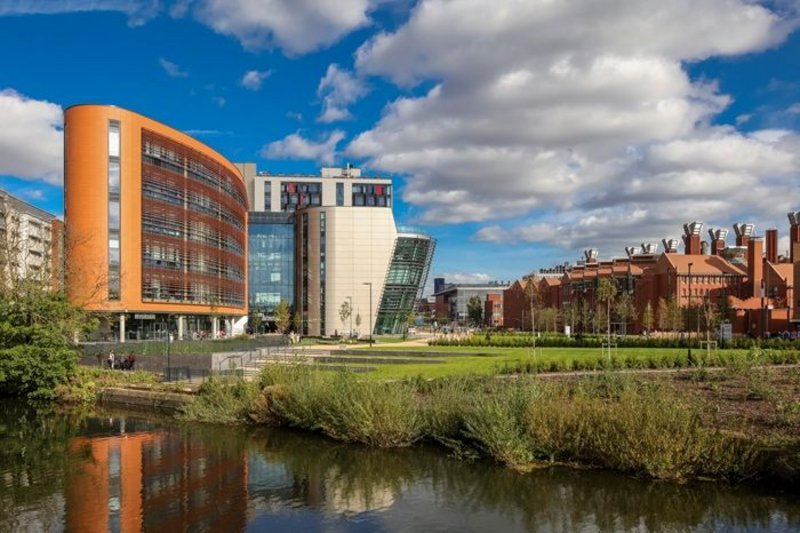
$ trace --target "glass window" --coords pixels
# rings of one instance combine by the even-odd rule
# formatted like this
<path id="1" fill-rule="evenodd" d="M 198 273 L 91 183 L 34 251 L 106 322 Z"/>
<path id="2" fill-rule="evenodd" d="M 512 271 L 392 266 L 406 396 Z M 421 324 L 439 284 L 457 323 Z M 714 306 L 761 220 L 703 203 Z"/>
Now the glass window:
<path id="1" fill-rule="evenodd" d="M 109 163 L 108 173 L 108 177 L 109 193 L 120 193 L 120 164 L 118 160 L 110 160 Z"/>
<path id="2" fill-rule="evenodd" d="M 108 151 L 109 157 L 120 157 L 120 127 L 119 122 L 115 121 L 110 121 L 109 125 L 108 136 Z"/>
<path id="3" fill-rule="evenodd" d="M 120 226 L 120 204 L 119 200 L 109 200 L 109 228 L 118 229 Z"/>
<path id="4" fill-rule="evenodd" d="M 343 206 L 344 204 L 344 184 L 342 183 L 337 183 L 336 186 L 336 205 L 339 206 Z"/>

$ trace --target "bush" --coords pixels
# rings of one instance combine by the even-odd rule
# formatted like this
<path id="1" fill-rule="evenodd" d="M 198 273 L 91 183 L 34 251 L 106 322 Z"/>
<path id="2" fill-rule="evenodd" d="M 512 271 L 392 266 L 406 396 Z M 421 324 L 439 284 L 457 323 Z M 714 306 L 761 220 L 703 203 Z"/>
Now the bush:
<path id="1" fill-rule="evenodd" d="M 66 382 L 75 370 L 77 362 L 77 351 L 64 347 L 53 347 L 34 345 L 18 345 L 10 348 L 0 349 L 0 395 L 15 396 L 24 396 L 41 399 L 52 398 L 58 385 Z"/>
<path id="2" fill-rule="evenodd" d="M 280 389 L 269 388 L 264 392 L 267 396 L 265 405 L 270 415 L 290 426 L 321 432 L 338 440 L 361 443 L 379 447 L 406 446 L 416 442 L 422 435 L 422 419 L 415 405 L 415 387 L 409 383 L 401 382 L 385 384 L 371 381 L 363 382 L 357 380 L 354 374 L 344 372 L 325 374 L 302 368 L 285 369 L 266 367 L 262 379 L 265 384 L 280 385 Z"/>
<path id="3" fill-rule="evenodd" d="M 203 383 L 195 400 L 183 408 L 182 417 L 196 421 L 232 424 L 246 422 L 260 390 L 257 383 L 234 379 L 211 377 Z"/>

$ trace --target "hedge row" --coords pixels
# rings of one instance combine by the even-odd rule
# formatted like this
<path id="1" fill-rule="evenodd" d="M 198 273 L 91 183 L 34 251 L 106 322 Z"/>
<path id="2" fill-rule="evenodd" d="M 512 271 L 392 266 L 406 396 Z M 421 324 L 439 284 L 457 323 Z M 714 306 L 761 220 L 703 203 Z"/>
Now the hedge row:
<path id="1" fill-rule="evenodd" d="M 429 341 L 429 346 L 488 347 L 521 348 L 533 346 L 531 335 L 492 335 L 486 336 L 478 334 L 462 338 L 440 338 Z M 778 350 L 800 350 L 800 340 L 794 340 L 777 338 L 760 340 L 742 337 L 733 339 L 724 343 L 719 343 L 718 347 L 728 349 L 749 349 L 758 347 L 763 349 Z M 635 336 L 612 337 L 612 341 L 619 347 L 663 348 L 687 348 L 689 344 L 689 338 L 670 338 Z M 571 336 L 573 337 L 548 335 L 536 338 L 536 347 L 601 347 L 606 341 L 606 337 L 602 336 Z M 699 347 L 699 340 L 693 337 L 692 346 Z"/>
<path id="2" fill-rule="evenodd" d="M 566 358 L 555 360 L 532 360 L 501 367 L 498 371 L 503 374 L 520 374 L 546 372 L 560 372 L 598 370 L 641 369 L 660 369 L 702 367 L 734 367 L 740 365 L 767 365 L 796 364 L 800 363 L 800 351 L 778 350 L 780 351 L 754 350 L 747 354 L 735 354 L 731 352 L 718 352 L 708 355 L 703 352 L 694 352 L 690 359 L 686 352 L 667 354 L 649 354 L 643 357 L 631 354 L 609 358 L 603 355 L 584 357 Z"/>

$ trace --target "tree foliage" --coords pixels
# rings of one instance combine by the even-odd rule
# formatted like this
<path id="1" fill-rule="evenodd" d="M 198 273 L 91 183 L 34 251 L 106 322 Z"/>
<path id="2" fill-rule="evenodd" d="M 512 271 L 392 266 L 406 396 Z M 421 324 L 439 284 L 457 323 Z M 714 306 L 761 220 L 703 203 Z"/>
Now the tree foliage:
<path id="1" fill-rule="evenodd" d="M 76 334 L 84 333 L 96 327 L 96 321 L 88 319 L 86 314 L 69 303 L 63 293 L 51 290 L 37 280 L 26 279 L 0 289 L 0 396 L 22 396 L 42 398 L 51 397 L 56 386 L 67 381 L 74 372 L 78 356 L 73 340 Z"/>
<path id="2" fill-rule="evenodd" d="M 341 305 L 339 311 L 339 317 L 342 323 L 342 331 L 344 332 L 346 329 L 346 324 L 348 319 L 352 314 L 352 308 L 349 300 L 345 300 Z"/>
<path id="3" fill-rule="evenodd" d="M 647 332 L 651 331 L 654 325 L 654 315 L 651 303 L 648 302 L 643 312 L 641 322 L 643 327 Z"/>
<path id="4" fill-rule="evenodd" d="M 467 306 L 467 310 L 468 318 L 470 322 L 476 325 L 480 325 L 482 322 L 484 306 L 482 300 L 476 295 L 471 297 L 468 301 Z"/>
<path id="5" fill-rule="evenodd" d="M 285 333 L 290 324 L 291 318 L 291 312 L 289 304 L 285 299 L 281 299 L 275 308 L 274 312 L 274 316 L 276 327 L 279 333 Z"/>

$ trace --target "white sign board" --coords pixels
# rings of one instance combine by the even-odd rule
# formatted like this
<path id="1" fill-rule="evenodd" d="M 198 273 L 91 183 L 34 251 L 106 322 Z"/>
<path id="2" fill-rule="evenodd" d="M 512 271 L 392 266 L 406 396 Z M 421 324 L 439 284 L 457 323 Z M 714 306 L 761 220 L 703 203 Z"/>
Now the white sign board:
<path id="1" fill-rule="evenodd" d="M 728 341 L 732 340 L 732 324 L 728 322 L 720 324 L 720 339 L 724 341 Z"/>

